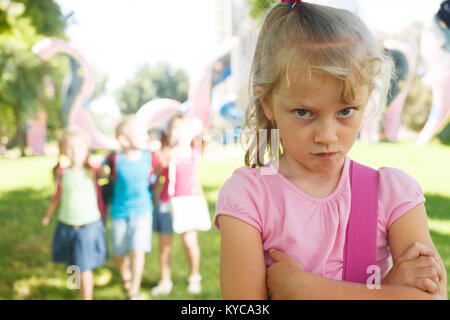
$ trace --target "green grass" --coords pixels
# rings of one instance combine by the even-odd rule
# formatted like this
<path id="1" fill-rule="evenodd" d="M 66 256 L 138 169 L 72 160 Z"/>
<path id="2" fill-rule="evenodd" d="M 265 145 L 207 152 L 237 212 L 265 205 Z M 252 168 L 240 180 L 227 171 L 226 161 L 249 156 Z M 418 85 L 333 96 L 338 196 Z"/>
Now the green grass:
<path id="1" fill-rule="evenodd" d="M 19 159 L 0 159 L 0 299 L 80 299 L 76 291 L 67 289 L 66 282 L 69 276 L 65 271 L 65 266 L 52 263 L 50 253 L 53 232 L 56 225 L 55 218 L 47 228 L 40 225 L 53 191 L 51 169 L 55 164 L 56 158 L 51 156 L 36 156 Z M 420 184 L 425 194 L 431 235 L 449 273 L 450 267 L 450 147 L 434 144 L 417 150 L 413 143 L 388 143 L 370 144 L 357 142 L 350 154 L 353 159 L 373 167 L 390 166 L 400 168 L 414 177 Z M 219 263 L 220 237 L 217 229 L 213 228 L 209 231 L 199 233 L 199 239 L 201 250 L 201 273 L 203 277 L 203 292 L 197 296 L 188 295 L 187 290 L 188 264 L 180 236 L 175 235 L 172 256 L 172 275 L 175 289 L 163 299 L 221 299 L 219 284 Z M 225 161 L 211 161 L 202 163 L 199 172 L 212 217 L 215 209 L 215 202 L 220 187 L 236 168 L 243 165 L 241 157 Z M 120 278 L 116 270 L 112 255 L 104 266 L 95 271 L 96 284 L 94 295 L 95 299 L 124 299 Z M 159 279 L 158 252 L 158 237 L 153 234 L 153 250 L 146 258 L 146 264 L 142 284 L 142 292 L 147 294 Z M 108 222 L 107 229 L 111 229 Z"/>

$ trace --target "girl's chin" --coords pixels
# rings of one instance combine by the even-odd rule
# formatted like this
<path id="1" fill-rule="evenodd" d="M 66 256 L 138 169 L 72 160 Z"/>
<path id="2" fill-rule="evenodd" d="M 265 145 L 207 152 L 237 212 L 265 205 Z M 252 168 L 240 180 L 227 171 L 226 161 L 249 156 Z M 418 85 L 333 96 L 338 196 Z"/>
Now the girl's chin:
<path id="1" fill-rule="evenodd" d="M 328 158 L 324 158 L 318 157 L 320 158 L 314 160 L 314 167 L 319 171 L 323 171 L 321 172 L 335 170 L 336 168 L 341 167 L 344 163 L 344 159 L 341 157 L 336 156 L 334 157 Z"/>

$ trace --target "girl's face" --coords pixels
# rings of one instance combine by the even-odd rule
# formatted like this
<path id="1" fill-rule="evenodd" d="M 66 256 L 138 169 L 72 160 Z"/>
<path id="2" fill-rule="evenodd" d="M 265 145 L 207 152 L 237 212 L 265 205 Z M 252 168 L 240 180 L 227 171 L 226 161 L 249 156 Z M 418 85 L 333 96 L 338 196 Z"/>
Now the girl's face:
<path id="1" fill-rule="evenodd" d="M 186 140 L 182 138 L 186 138 L 187 133 L 185 130 L 186 128 L 184 119 L 180 118 L 175 118 L 171 125 L 170 132 L 170 143 L 171 145 L 180 144 Z"/>
<path id="2" fill-rule="evenodd" d="M 88 156 L 89 150 L 88 146 L 86 142 L 83 138 L 77 137 L 71 137 L 67 142 L 64 152 L 68 157 L 72 163 L 72 167 L 79 168 L 83 166 L 85 161 Z"/>
<path id="3" fill-rule="evenodd" d="M 356 95 L 358 98 L 351 104 L 342 103 L 341 95 L 343 82 L 331 75 L 313 74 L 309 86 L 310 90 L 305 90 L 302 81 L 297 81 L 289 88 L 283 84 L 271 94 L 271 99 L 261 99 L 267 119 L 276 121 L 281 139 L 285 147 L 283 157 L 287 158 L 290 164 L 294 160 L 303 169 L 310 172 L 330 173 L 341 168 L 346 155 L 356 140 L 360 128 L 367 96 L 367 88 L 362 87 Z M 257 92 L 262 92 L 262 88 L 257 88 Z"/>

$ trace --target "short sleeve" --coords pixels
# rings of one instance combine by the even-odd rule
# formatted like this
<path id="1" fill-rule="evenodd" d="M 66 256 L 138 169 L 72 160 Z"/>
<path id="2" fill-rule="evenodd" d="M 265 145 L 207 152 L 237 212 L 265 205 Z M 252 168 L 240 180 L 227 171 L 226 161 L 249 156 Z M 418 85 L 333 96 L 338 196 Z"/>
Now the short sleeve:
<path id="1" fill-rule="evenodd" d="M 386 231 L 399 218 L 406 213 L 419 204 L 426 201 L 421 188 L 414 178 L 401 170 L 393 168 L 384 167 L 379 169 L 380 179 L 380 192 L 379 199 L 382 210 L 383 220 L 386 225 Z"/>
<path id="2" fill-rule="evenodd" d="M 261 187 L 258 181 L 259 177 L 258 169 L 247 168 L 245 167 L 236 170 L 233 174 L 224 184 L 220 190 L 218 196 L 216 203 L 216 212 L 214 218 L 214 224 L 219 231 L 220 231 L 218 216 L 222 214 L 231 216 L 239 219 L 255 228 L 262 233 L 262 224 L 261 213 L 258 207 L 258 203 L 261 203 Z"/>

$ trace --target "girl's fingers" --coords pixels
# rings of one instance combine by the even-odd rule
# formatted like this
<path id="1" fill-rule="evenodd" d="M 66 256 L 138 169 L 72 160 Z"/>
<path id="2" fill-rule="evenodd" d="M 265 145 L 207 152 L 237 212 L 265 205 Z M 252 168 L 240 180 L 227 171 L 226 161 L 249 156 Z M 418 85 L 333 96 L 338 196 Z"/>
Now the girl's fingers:
<path id="1" fill-rule="evenodd" d="M 436 294 L 440 292 L 440 287 L 433 281 L 427 278 L 419 278 L 414 282 L 414 286 L 419 289 L 427 292 L 432 294 Z"/>
<path id="2" fill-rule="evenodd" d="M 438 283 L 442 280 L 443 276 L 444 276 L 440 265 L 437 261 L 436 258 L 428 256 L 422 256 L 418 258 L 411 261 L 411 265 L 416 268 L 420 268 L 423 270 L 425 269 L 430 270 L 425 277 L 429 277 L 428 276 L 432 271 L 436 275 L 438 279 Z"/>
<path id="3" fill-rule="evenodd" d="M 438 291 L 440 291 L 440 281 L 436 271 L 434 268 L 426 267 L 421 269 L 421 278 L 425 278 L 429 279 L 435 283 L 438 288 Z"/>
<path id="4" fill-rule="evenodd" d="M 423 244 L 418 242 L 414 242 L 405 252 L 399 259 L 400 260 L 411 260 L 419 257 L 420 256 L 434 256 L 435 254 L 435 250 Z"/>

